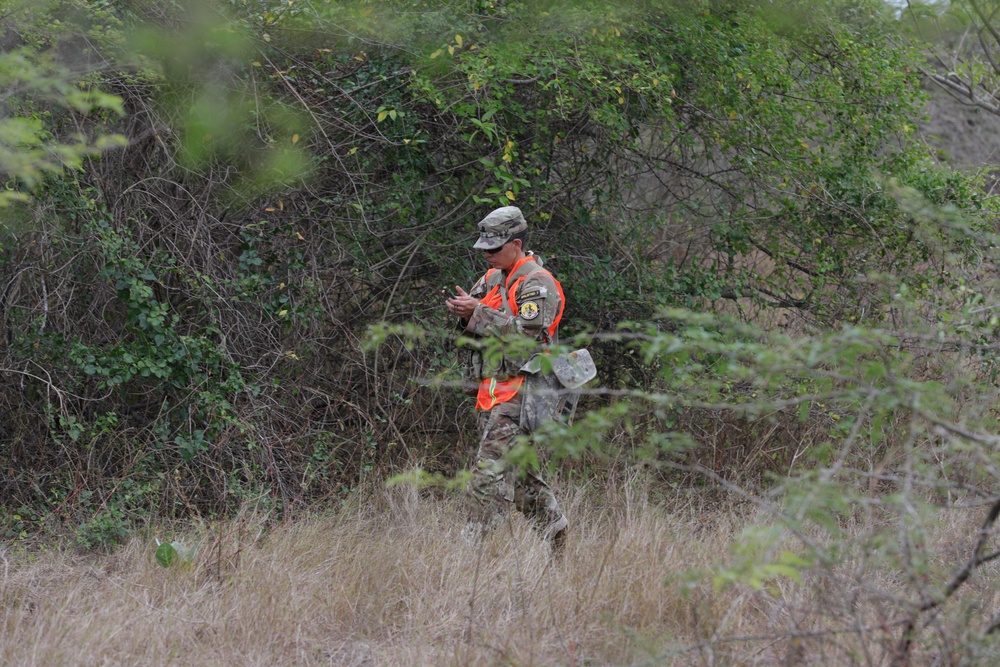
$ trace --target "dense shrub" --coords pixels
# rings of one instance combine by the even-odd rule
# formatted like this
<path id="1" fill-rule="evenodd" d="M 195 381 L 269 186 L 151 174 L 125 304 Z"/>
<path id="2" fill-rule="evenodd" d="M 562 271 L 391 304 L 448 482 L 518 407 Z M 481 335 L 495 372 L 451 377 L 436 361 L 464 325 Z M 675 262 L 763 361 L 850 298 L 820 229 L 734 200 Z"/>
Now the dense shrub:
<path id="1" fill-rule="evenodd" d="M 32 508 L 33 525 L 72 527 L 87 545 L 118 538 L 122 527 L 151 515 L 218 514 L 255 498 L 279 509 L 349 493 L 363 477 L 415 463 L 434 471 L 454 472 L 473 445 L 471 416 L 453 379 L 453 332 L 437 296 L 442 285 L 469 284 L 482 268 L 470 246 L 476 221 L 492 207 L 517 203 L 532 222 L 531 244 L 563 282 L 570 304 L 562 330 L 598 356 L 602 391 L 584 400 L 593 413 L 565 444 L 575 456 L 615 428 L 651 445 L 630 455 L 683 470 L 670 480 L 692 480 L 692 469 L 762 481 L 800 465 L 803 453 L 842 433 L 859 389 L 823 388 L 853 402 L 814 411 L 817 364 L 800 376 L 767 375 L 740 351 L 760 334 L 710 334 L 715 323 L 688 328 L 684 318 L 657 316 L 663 306 L 720 313 L 797 332 L 805 327 L 882 326 L 941 321 L 954 289 L 975 277 L 994 202 L 979 191 L 977 178 L 938 167 L 914 136 L 921 112 L 917 54 L 893 45 L 890 17 L 880 3 L 855 3 L 850 11 L 815 3 L 781 2 L 781 17 L 809 14 L 800 21 L 777 20 L 772 5 L 699 1 L 670 3 L 334 2 L 119 3 L 73 1 L 6 16 L 7 39 L 39 62 L 89 67 L 64 89 L 22 84 L 6 107 L 9 118 L 30 119 L 36 138 L 5 143 L 26 156 L 33 141 L 67 146 L 78 131 L 89 137 L 65 172 L 5 168 L 22 200 L 7 207 L 0 265 L 3 327 L 0 438 L 13 444 L 0 455 L 8 506 Z M 904 309 L 900 294 L 943 298 L 924 309 Z M 940 227 L 942 206 L 967 227 L 951 233 Z M 696 331 L 722 347 L 704 350 L 685 337 Z M 752 353 L 782 352 L 791 343 L 780 338 Z M 106 135 L 128 140 L 96 156 Z"/>

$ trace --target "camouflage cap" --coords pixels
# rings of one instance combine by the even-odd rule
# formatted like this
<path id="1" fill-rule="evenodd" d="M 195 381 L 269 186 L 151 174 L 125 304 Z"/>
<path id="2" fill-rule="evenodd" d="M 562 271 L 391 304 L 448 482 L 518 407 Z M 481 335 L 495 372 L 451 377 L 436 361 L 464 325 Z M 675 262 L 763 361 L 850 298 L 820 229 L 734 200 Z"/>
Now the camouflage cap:
<path id="1" fill-rule="evenodd" d="M 484 250 L 493 250 L 499 248 L 509 241 L 515 234 L 527 230 L 527 224 L 520 209 L 514 206 L 506 206 L 494 210 L 478 223 L 478 227 L 480 235 L 473 248 Z"/>

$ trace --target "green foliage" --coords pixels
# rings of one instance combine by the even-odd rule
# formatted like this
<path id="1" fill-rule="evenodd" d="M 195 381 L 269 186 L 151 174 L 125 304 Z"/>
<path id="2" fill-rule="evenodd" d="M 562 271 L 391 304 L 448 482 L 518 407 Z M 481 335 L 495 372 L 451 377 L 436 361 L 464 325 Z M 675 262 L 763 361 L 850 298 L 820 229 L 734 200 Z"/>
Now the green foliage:
<path id="1" fill-rule="evenodd" d="M 179 541 L 167 542 L 161 542 L 157 540 L 157 547 L 154 553 L 154 559 L 161 567 L 168 568 L 180 565 L 186 565 L 192 562 L 197 552 L 197 546 L 189 547 Z"/>
<path id="2" fill-rule="evenodd" d="M 1000 113 L 996 91 L 1000 75 L 997 65 L 996 55 L 999 47 L 995 4 L 989 0 L 954 0 L 949 2 L 927 1 L 909 3 L 900 11 L 904 33 L 928 56 L 923 72 L 929 81 L 961 103 L 996 115 Z M 978 39 L 968 40 L 965 35 L 977 35 Z"/>
<path id="3" fill-rule="evenodd" d="M 937 197 L 949 191 L 939 179 L 969 180 L 933 169 L 918 144 L 892 149 L 889 143 L 913 133 L 919 121 L 920 94 L 912 74 L 918 64 L 915 53 L 885 49 L 884 12 L 856 13 L 850 21 L 827 14 L 827 29 L 802 28 L 783 33 L 766 12 L 709 2 L 696 12 L 683 3 L 651 9 L 641 5 L 614 10 L 600 4 L 570 8 L 557 4 L 513 13 L 500 23 L 487 16 L 445 55 L 438 50 L 414 78 L 415 93 L 442 111 L 454 133 L 474 151 L 446 154 L 441 166 L 478 164 L 478 168 L 453 171 L 454 200 L 466 195 L 487 207 L 517 203 L 536 212 L 541 221 L 562 219 L 559 242 L 589 248 L 605 229 L 636 230 L 636 243 L 686 228 L 710 241 L 680 262 L 648 252 L 630 256 L 634 270 L 620 273 L 621 258 L 604 269 L 601 258 L 569 265 L 568 281 L 600 286 L 603 314 L 637 300 L 693 306 L 743 296 L 763 306 L 793 307 L 826 322 L 850 317 L 849 308 L 882 298 L 860 290 L 854 277 L 869 242 L 879 246 L 881 267 L 903 269 L 913 250 L 907 217 L 883 191 L 886 172 Z M 698 198 L 682 198 L 667 187 L 656 210 L 632 206 L 631 216 L 601 223 L 621 201 L 636 197 L 624 182 L 645 170 L 665 176 L 682 164 L 677 186 L 700 191 Z M 551 209 L 568 182 L 578 184 L 575 201 L 593 201 L 586 209 Z M 968 188 L 949 199 L 968 207 Z M 787 2 L 786 11 L 805 7 Z M 774 265 L 762 272 L 761 261 Z"/>
<path id="4" fill-rule="evenodd" d="M 744 584 L 755 590 L 762 590 L 777 579 L 785 577 L 799 582 L 803 571 L 808 569 L 812 564 L 809 560 L 787 550 L 779 550 L 782 539 L 782 530 L 780 526 L 756 526 L 744 530 L 735 543 L 732 566 L 715 574 L 713 581 L 715 588 L 723 588 L 739 584 Z"/>
<path id="5" fill-rule="evenodd" d="M 232 402 L 248 387 L 238 369 L 212 339 L 218 334 L 210 327 L 194 334 L 185 332 L 186 327 L 155 294 L 157 285 L 163 285 L 157 273 L 176 271 L 168 257 L 159 256 L 145 260 L 126 229 L 115 230 L 98 207 L 92 223 L 84 225 L 84 231 L 98 254 L 98 278 L 112 285 L 123 308 L 123 336 L 113 345 L 93 345 L 80 340 L 69 341 L 57 336 L 50 344 L 64 349 L 65 359 L 86 377 L 94 379 L 99 390 L 112 390 L 123 384 L 127 393 L 152 395 L 154 401 L 162 407 L 158 428 L 165 433 L 181 428 L 173 440 L 183 459 L 190 460 L 230 426 L 239 426 L 233 414 Z"/>
<path id="6" fill-rule="evenodd" d="M 585 393 L 576 424 L 550 424 L 511 454 L 524 466 L 641 466 L 652 471 L 658 495 L 735 492 L 768 516 L 769 529 L 744 533 L 727 569 L 710 575 L 717 587 L 766 590 L 850 559 L 881 558 L 923 582 L 943 568 L 909 555 L 954 493 L 985 497 L 994 486 L 995 372 L 991 229 L 997 201 L 981 193 L 982 178 L 938 167 L 914 135 L 922 114 L 918 53 L 895 45 L 892 20 L 881 3 L 731 2 L 249 2 L 215 3 L 53 3 L 50 7 L 86 7 L 65 34 L 86 36 L 109 65 L 67 78 L 47 20 L 32 22 L 0 67 L 15 95 L 0 137 L 19 173 L 0 246 L 4 438 L 14 444 L 0 455 L 19 519 L 2 527 L 14 540 L 38 530 L 65 530 L 83 547 L 105 547 L 153 517 L 216 516 L 248 503 L 288 516 L 312 500 L 330 502 L 418 462 L 424 469 L 394 479 L 458 489 L 475 428 L 455 374 L 456 333 L 438 297 L 441 285 L 469 285 L 485 267 L 471 246 L 477 220 L 495 205 L 518 204 L 531 222 L 531 242 L 567 290 L 564 344 L 592 347 L 602 376 Z M 895 530 L 845 530 L 868 511 Z M 100 136 L 129 136 L 129 145 L 98 157 Z M 162 566 L 176 565 L 179 548 L 164 544 L 152 555 Z M 935 591 L 910 584 L 912 598 Z"/>
<path id="7" fill-rule="evenodd" d="M 116 487 L 103 497 L 87 489 L 81 490 L 75 513 L 78 522 L 73 531 L 74 540 L 77 546 L 86 549 L 109 549 L 125 541 L 137 524 L 149 518 L 150 514 L 149 507 L 161 485 L 159 481 L 145 480 L 137 477 L 118 480 Z M 59 506 L 64 506 L 67 499 L 63 497 Z"/>
<path id="8" fill-rule="evenodd" d="M 176 23 L 143 25 L 131 35 L 130 50 L 148 67 L 143 73 L 157 84 L 156 107 L 179 140 L 177 155 L 183 167 L 207 176 L 218 169 L 232 173 L 225 196 L 242 202 L 260 196 L 286 184 L 298 182 L 309 174 L 312 166 L 300 139 L 308 131 L 301 110 L 295 100 L 260 93 L 255 67 L 263 67 L 257 58 L 267 59 L 255 46 L 253 37 L 269 39 L 266 33 L 257 33 L 244 16 L 230 14 L 222 3 L 183 2 L 174 7 Z"/>
<path id="9" fill-rule="evenodd" d="M 11 41 L 0 55 L 0 85 L 6 91 L 0 111 L 0 172 L 6 177 L 6 186 L 0 192 L 0 209 L 14 202 L 28 200 L 28 193 L 39 185 L 46 175 L 59 173 L 65 169 L 81 170 L 85 159 L 125 145 L 124 137 L 101 127 L 100 121 L 91 129 L 91 119 L 122 115 L 124 111 L 121 98 L 101 90 L 100 81 L 87 68 L 87 58 L 82 69 L 70 54 L 79 48 L 75 40 L 82 36 L 104 45 L 109 44 L 106 30 L 119 31 L 122 25 L 106 10 L 96 6 L 84 25 L 76 23 L 74 13 L 88 7 L 81 0 L 57 3 L 9 2 L 2 21 Z M 66 126 L 74 124 L 76 128 L 71 132 Z"/>
<path id="10" fill-rule="evenodd" d="M 0 76 L 8 92 L 0 121 L 0 167 L 8 176 L 0 251 L 0 409 L 8 496 L 3 536 L 23 543 L 38 531 L 62 531 L 83 548 L 107 548 L 155 517 L 215 517 L 246 505 L 291 517 L 305 503 L 348 497 L 373 478 L 459 490 L 476 428 L 456 372 L 455 351 L 476 344 L 487 354 L 523 351 L 516 342 L 461 339 L 441 305 L 441 286 L 469 285 L 485 267 L 471 246 L 476 222 L 492 207 L 514 203 L 527 213 L 534 248 L 567 289 L 563 345 L 592 349 L 601 377 L 585 390 L 575 424 L 549 424 L 518 444 L 510 458 L 528 469 L 559 465 L 598 480 L 621 468 L 649 470 L 656 497 L 686 494 L 699 503 L 726 496 L 752 507 L 765 527 L 738 533 L 725 569 L 694 574 L 725 591 L 837 582 L 849 562 L 861 579 L 876 566 L 902 573 L 890 586 L 866 581 L 866 598 L 844 606 L 916 610 L 950 603 L 953 568 L 923 549 L 951 507 L 991 501 L 997 482 L 997 421 L 996 200 L 983 192 L 983 175 L 940 167 L 915 135 L 922 118 L 921 53 L 899 45 L 897 20 L 883 2 L 486 2 L 482 0 L 354 2 L 181 2 L 160 4 L 66 1 L 10 5 Z M 166 568 L 192 559 L 179 543 L 163 543 L 151 555 Z M 822 606 L 838 629 L 862 626 L 856 617 Z M 989 79 L 971 64 L 954 72 L 978 84 Z"/>

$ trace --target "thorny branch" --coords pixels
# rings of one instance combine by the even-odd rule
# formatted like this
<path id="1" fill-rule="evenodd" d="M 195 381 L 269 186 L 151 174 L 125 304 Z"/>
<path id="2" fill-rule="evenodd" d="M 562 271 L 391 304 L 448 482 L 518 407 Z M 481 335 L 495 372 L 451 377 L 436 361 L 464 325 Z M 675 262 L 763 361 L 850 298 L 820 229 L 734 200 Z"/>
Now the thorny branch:
<path id="1" fill-rule="evenodd" d="M 909 667 L 911 649 L 916 636 L 917 624 L 921 614 L 935 609 L 943 605 L 972 575 L 978 567 L 996 558 L 998 554 L 981 555 L 988 540 L 993 534 L 993 527 L 1000 513 L 1000 496 L 993 502 L 979 531 L 978 537 L 969 559 L 961 570 L 956 573 L 940 595 L 924 601 L 915 607 L 909 616 L 903 620 L 903 631 L 894 653 L 892 663 L 893 667 Z M 994 632 L 1000 625 L 1000 618 L 995 616 L 986 630 L 986 635 Z"/>

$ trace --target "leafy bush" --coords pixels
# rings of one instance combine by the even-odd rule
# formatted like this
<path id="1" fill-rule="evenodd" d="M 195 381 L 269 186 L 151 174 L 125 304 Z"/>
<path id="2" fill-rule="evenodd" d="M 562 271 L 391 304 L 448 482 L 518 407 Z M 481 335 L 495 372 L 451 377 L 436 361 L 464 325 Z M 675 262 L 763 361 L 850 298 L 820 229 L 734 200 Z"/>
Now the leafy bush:
<path id="1" fill-rule="evenodd" d="M 453 380 L 453 332 L 437 296 L 442 285 L 469 284 L 479 270 L 470 247 L 476 221 L 493 206 L 517 203 L 532 222 L 532 243 L 567 289 L 565 337 L 595 350 L 604 389 L 585 399 L 590 412 L 566 438 L 550 433 L 544 444 L 577 455 L 624 432 L 640 443 L 633 456 L 670 470 L 673 483 L 717 478 L 776 485 L 783 474 L 824 466 L 843 440 L 869 437 L 871 461 L 896 450 L 906 393 L 897 382 L 945 378 L 928 347 L 883 365 L 883 377 L 865 376 L 910 330 L 927 337 L 940 326 L 989 373 L 989 287 L 980 287 L 992 251 L 986 239 L 997 202 L 981 193 L 981 178 L 940 168 L 913 136 L 921 115 L 918 53 L 897 47 L 882 3 L 855 3 L 851 10 L 790 0 L 782 3 L 681 2 L 670 4 L 420 2 L 350 3 L 52 3 L 43 14 L 19 14 L 19 43 L 33 64 L 10 114 L 32 114 L 33 139 L 10 144 L 19 156 L 60 144 L 75 125 L 92 137 L 125 135 L 129 145 L 84 159 L 98 143 L 19 178 L 29 198 L 6 207 L 0 274 L 4 288 L 1 404 L 11 507 L 29 505 L 95 544 L 116 539 L 118 528 L 153 515 L 223 514 L 250 498 L 289 513 L 300 503 L 350 494 L 364 479 L 416 461 L 435 474 L 460 468 L 471 445 L 472 419 Z M 65 61 L 90 34 L 88 62 L 104 59 L 81 83 L 92 108 L 54 100 L 40 70 Z M 690 312 L 730 315 L 739 323 L 782 324 L 787 338 L 691 316 Z M 148 490 L 119 500 L 122 479 Z"/>

